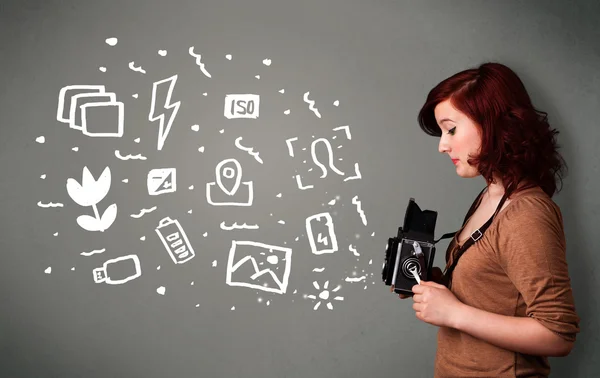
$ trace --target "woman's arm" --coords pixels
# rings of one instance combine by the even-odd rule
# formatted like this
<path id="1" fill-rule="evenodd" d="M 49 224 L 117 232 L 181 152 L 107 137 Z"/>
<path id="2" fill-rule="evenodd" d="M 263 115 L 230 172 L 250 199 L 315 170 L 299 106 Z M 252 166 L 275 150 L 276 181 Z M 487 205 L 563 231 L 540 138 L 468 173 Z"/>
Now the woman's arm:
<path id="1" fill-rule="evenodd" d="M 525 354 L 555 357 L 563 357 L 569 355 L 574 343 L 566 340 L 553 332 L 531 317 L 514 317 L 492 313 L 461 303 L 454 322 L 454 328 L 497 346 L 509 350 Z"/>

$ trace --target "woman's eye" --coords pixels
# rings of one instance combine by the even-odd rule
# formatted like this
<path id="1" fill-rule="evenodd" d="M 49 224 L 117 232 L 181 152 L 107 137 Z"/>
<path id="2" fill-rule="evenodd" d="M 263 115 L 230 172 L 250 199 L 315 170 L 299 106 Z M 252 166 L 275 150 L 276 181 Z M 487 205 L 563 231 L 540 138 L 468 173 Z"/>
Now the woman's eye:
<path id="1" fill-rule="evenodd" d="M 453 135 L 455 134 L 455 131 L 456 127 L 454 127 L 448 131 L 448 134 Z"/>

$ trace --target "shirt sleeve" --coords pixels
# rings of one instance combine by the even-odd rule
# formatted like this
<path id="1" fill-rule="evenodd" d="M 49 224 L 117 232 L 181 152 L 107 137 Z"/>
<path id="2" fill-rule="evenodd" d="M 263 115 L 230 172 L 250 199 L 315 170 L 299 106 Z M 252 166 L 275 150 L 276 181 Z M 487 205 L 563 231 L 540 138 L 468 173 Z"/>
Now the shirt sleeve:
<path id="1" fill-rule="evenodd" d="M 580 319 L 576 312 L 566 258 L 566 243 L 560 209 L 550 198 L 524 197 L 517 199 L 505 209 L 506 213 L 501 226 L 498 227 L 498 243 L 496 251 L 499 263 L 522 296 L 525 303 L 527 316 L 534 318 L 547 328 L 569 341 L 574 341 L 578 332 Z"/>

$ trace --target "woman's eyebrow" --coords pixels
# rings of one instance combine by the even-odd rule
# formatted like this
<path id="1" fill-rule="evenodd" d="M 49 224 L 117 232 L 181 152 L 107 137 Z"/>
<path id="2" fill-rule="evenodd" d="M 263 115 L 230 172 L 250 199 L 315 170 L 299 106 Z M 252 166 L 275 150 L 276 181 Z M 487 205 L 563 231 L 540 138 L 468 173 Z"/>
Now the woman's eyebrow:
<path id="1" fill-rule="evenodd" d="M 440 125 L 441 124 L 447 121 L 454 122 L 455 122 L 454 120 L 447 118 L 445 118 L 439 121 Z"/>

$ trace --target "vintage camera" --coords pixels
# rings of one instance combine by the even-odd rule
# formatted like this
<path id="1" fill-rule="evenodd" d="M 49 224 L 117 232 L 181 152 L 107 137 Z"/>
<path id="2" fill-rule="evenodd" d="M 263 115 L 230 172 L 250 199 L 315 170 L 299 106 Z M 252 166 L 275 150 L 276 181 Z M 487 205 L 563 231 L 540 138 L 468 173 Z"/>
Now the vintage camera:
<path id="1" fill-rule="evenodd" d="M 426 210 L 422 211 L 411 197 L 405 214 L 403 227 L 399 227 L 397 237 L 389 238 L 386 250 L 382 273 L 382 277 L 384 284 L 391 287 L 391 291 L 398 294 L 413 295 L 411 288 L 418 283 L 413 274 L 415 271 L 421 280 L 430 280 L 435 253 L 435 245 L 434 234 L 437 217 L 437 212 Z"/>

